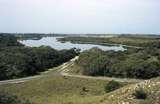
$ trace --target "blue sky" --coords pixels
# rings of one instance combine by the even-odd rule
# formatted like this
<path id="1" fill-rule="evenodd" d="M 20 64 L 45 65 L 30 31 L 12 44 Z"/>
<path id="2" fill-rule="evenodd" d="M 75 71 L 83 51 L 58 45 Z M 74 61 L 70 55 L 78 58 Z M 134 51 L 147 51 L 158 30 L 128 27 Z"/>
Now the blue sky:
<path id="1" fill-rule="evenodd" d="M 44 33 L 54 33 L 52 32 L 59 33 L 151 33 L 160 34 L 160 0 L 0 0 L 0 32 L 20 32 L 24 33 L 29 32 Z"/>

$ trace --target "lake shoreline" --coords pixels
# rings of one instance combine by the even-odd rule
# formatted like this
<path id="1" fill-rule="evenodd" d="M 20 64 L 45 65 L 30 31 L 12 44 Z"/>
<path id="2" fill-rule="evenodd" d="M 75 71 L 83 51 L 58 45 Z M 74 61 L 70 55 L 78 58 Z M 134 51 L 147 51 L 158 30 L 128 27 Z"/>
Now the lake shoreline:
<path id="1" fill-rule="evenodd" d="M 65 38 L 63 37 L 42 37 L 42 38 L 38 40 L 39 39 L 33 39 L 35 40 L 31 39 L 24 40 L 20 40 L 18 41 L 26 46 L 33 47 L 45 46 L 49 46 L 55 49 L 61 50 L 65 49 L 69 49 L 74 48 L 81 49 L 81 51 L 84 51 L 92 48 L 97 47 L 101 49 L 106 51 L 110 50 L 119 51 L 123 51 L 127 49 L 125 48 L 121 45 L 115 45 L 109 44 L 111 45 L 107 44 L 109 45 L 100 44 L 96 43 L 97 44 L 89 43 L 82 43 L 84 42 L 78 43 L 73 43 L 69 41 L 65 42 L 59 41 L 60 38 Z"/>

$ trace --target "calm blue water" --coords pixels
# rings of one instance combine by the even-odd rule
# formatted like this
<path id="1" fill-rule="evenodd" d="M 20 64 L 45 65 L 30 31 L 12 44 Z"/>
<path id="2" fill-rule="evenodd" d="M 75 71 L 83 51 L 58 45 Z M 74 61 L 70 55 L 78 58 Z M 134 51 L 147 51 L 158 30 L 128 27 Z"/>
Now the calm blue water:
<path id="1" fill-rule="evenodd" d="M 107 50 L 122 51 L 123 51 L 126 49 L 122 47 L 124 46 L 119 45 L 121 46 L 105 46 L 101 45 L 85 44 L 76 44 L 69 42 L 62 43 L 56 40 L 58 39 L 56 39 L 57 37 L 42 37 L 44 38 L 42 38 L 39 40 L 24 40 L 20 41 L 21 43 L 27 46 L 34 47 L 38 47 L 43 45 L 45 46 L 49 46 L 55 49 L 60 50 L 64 49 L 77 48 L 81 49 L 81 51 L 87 50 L 94 47 L 97 47 L 101 49 L 106 51 Z M 60 38 L 62 37 L 58 37 L 59 38 Z"/>

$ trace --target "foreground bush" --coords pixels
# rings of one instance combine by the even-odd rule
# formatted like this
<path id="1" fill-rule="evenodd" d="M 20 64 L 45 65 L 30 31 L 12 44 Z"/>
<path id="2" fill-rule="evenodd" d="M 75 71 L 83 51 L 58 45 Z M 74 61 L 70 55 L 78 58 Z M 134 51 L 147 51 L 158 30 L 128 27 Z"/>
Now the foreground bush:
<path id="1" fill-rule="evenodd" d="M 121 84 L 120 83 L 113 80 L 109 82 L 108 82 L 105 87 L 105 92 L 107 92 L 107 93 L 115 90 L 121 87 Z"/>
<path id="2" fill-rule="evenodd" d="M 136 99 L 146 99 L 147 97 L 147 93 L 141 88 L 137 89 L 133 94 L 133 97 L 134 95 Z"/>
<path id="3" fill-rule="evenodd" d="M 0 104 L 34 104 L 32 103 L 28 100 L 23 99 L 23 100 L 18 99 L 18 97 L 16 96 L 5 93 L 2 93 L 1 91 L 0 96 Z"/>

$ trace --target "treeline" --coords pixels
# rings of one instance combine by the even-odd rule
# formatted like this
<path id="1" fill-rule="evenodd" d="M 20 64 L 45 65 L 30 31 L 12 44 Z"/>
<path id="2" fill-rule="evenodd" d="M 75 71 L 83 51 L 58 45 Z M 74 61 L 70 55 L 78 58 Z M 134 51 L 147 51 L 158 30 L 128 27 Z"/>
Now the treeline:
<path id="1" fill-rule="evenodd" d="M 64 50 L 59 51 L 49 47 L 45 46 L 37 47 L 38 48 L 25 47 L 18 42 L 17 42 L 15 37 L 10 35 L 1 35 L 0 42 L 1 45 L 0 50 L 0 80 L 11 79 L 16 78 L 29 76 L 37 74 L 40 72 L 47 70 L 49 68 L 57 66 L 71 59 L 80 53 L 79 52 L 76 49 Z"/>
<path id="2" fill-rule="evenodd" d="M 16 46 L 24 46 L 18 42 L 17 43 L 17 38 L 8 34 L 9 35 L 4 34 L 0 34 L 0 48 L 4 47 L 8 47 L 13 46 L 11 47 Z"/>
<path id="3" fill-rule="evenodd" d="M 94 48 L 84 52 L 80 54 L 78 61 L 77 59 L 77 64 L 82 67 L 82 70 L 83 74 L 87 75 L 98 76 L 120 77 L 127 78 L 135 78 L 146 79 L 158 76 L 160 75 L 160 49 L 151 47 L 153 48 L 137 49 L 128 49 L 128 50 L 123 52 L 119 51 L 120 52 L 110 51 L 103 51 L 97 48 Z"/>
<path id="4" fill-rule="evenodd" d="M 9 35 L 14 36 L 19 39 L 41 39 L 43 37 L 48 37 L 61 36 L 65 36 L 68 34 L 62 34 L 50 33 L 46 34 L 48 33 L 0 33 L 1 37 L 2 35 L 7 36 L 11 36 Z"/>
<path id="5" fill-rule="evenodd" d="M 160 44 L 160 38 L 156 37 L 156 35 L 154 38 L 154 35 L 151 39 L 151 37 L 145 37 L 147 36 L 141 37 L 143 36 L 139 37 L 134 36 L 136 37 L 131 36 L 133 37 L 131 37 L 127 36 L 129 37 L 125 36 L 121 35 L 121 36 L 112 37 L 110 38 L 94 37 L 69 37 L 59 38 L 58 40 L 62 42 L 71 41 L 69 42 L 76 43 L 85 43 L 100 44 L 105 45 L 116 44 L 114 45 L 120 44 L 134 46 L 140 47 L 144 47 L 153 46 L 152 44 L 154 43 L 155 44 Z"/>

